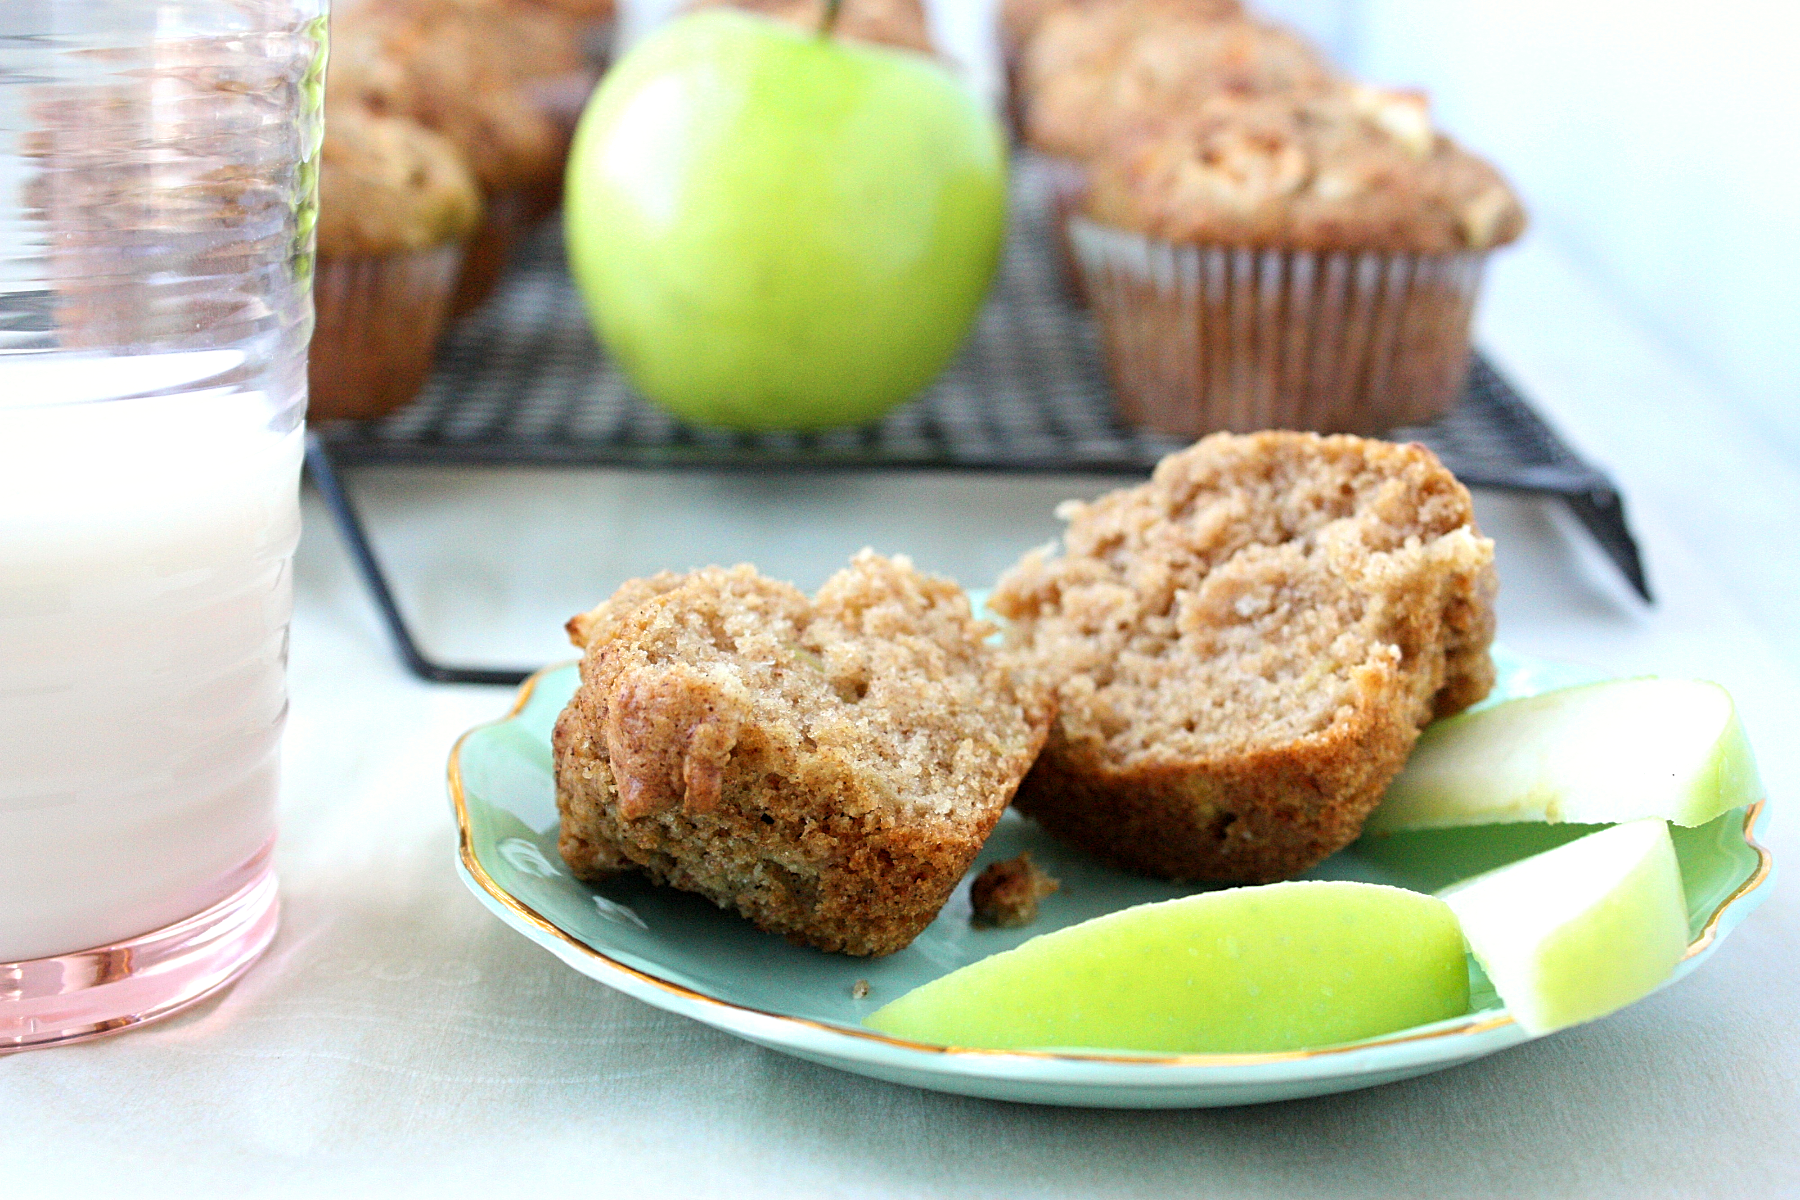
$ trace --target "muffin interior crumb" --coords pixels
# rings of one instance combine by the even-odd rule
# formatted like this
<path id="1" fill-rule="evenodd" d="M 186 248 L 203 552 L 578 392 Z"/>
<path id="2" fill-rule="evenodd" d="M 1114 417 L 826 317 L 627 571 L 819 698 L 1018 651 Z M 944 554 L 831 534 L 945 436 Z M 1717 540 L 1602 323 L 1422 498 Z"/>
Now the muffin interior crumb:
<path id="1" fill-rule="evenodd" d="M 1047 735 L 1052 709 L 1047 688 L 1018 672 L 955 584 L 865 550 L 811 598 L 744 565 L 634 581 L 568 627 L 584 653 L 581 684 L 553 731 L 563 858 L 580 879 L 636 868 L 661 883 L 696 891 L 772 930 L 828 951 L 886 955 L 906 945 L 935 917 L 1015 792 Z"/>
<path id="2" fill-rule="evenodd" d="M 1215 443 L 1216 453 L 1166 459 L 1149 487 L 1112 493 L 1092 504 L 1069 504 L 1065 556 L 1033 553 L 1005 580 L 989 603 L 1002 616 L 1027 624 L 1030 651 L 1061 666 L 1061 724 L 1068 739 L 1098 746 L 1105 761 L 1120 770 L 1245 753 L 1256 746 L 1314 737 L 1351 714 L 1359 673 L 1382 661 L 1407 667 L 1405 639 L 1385 640 L 1404 613 L 1379 611 L 1406 594 L 1421 557 L 1476 563 L 1482 552 L 1455 481 L 1423 453 L 1379 471 L 1368 470 L 1364 444 L 1352 438 L 1318 442 L 1241 439 Z M 1432 695 L 1414 696 L 1421 723 L 1429 718 Z"/>
<path id="3" fill-rule="evenodd" d="M 743 737 L 761 739 L 776 753 L 828 760 L 875 783 L 880 802 L 913 815 L 960 816 L 980 806 L 1010 769 L 1020 712 L 1008 680 L 980 645 L 992 627 L 973 619 L 965 595 L 951 583 L 912 572 L 892 572 L 874 555 L 864 555 L 830 580 L 813 602 L 793 586 L 763 578 L 748 566 L 696 573 L 698 581 L 662 576 L 577 621 L 584 642 L 638 598 L 632 679 L 612 696 L 608 738 L 615 776 L 628 814 L 677 798 L 702 808 L 717 803 L 720 771 Z M 679 739 L 644 736 L 672 722 L 687 729 Z M 663 755 L 668 761 L 644 762 L 645 754 Z"/>

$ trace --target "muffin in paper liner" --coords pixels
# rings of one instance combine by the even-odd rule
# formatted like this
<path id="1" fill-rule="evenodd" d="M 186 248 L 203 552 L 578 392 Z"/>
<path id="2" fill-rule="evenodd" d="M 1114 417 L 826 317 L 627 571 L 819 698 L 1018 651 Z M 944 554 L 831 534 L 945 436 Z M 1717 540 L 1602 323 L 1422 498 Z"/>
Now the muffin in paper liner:
<path id="1" fill-rule="evenodd" d="M 1078 215 L 1068 225 L 1084 284 L 1099 324 L 1122 416 L 1129 422 L 1183 437 L 1274 428 L 1367 434 L 1437 419 L 1458 400 L 1466 377 L 1474 302 L 1487 256 L 1486 250 L 1435 254 L 1388 251 L 1328 251 L 1178 244 L 1108 227 Z"/>
<path id="2" fill-rule="evenodd" d="M 314 283 L 316 322 L 309 362 L 309 415 L 312 420 L 378 418 L 401 407 L 415 397 L 430 372 L 439 335 L 447 317 L 449 301 L 465 256 L 460 242 L 408 253 L 319 260 Z"/>
<path id="3" fill-rule="evenodd" d="M 315 323 L 307 364 L 312 419 L 370 419 L 404 405 L 419 391 L 430 368 L 469 237 L 482 219 L 482 206 L 472 172 L 452 143 L 408 119 L 376 116 L 351 106 L 330 112 L 320 159 L 320 200 L 313 296 Z"/>
<path id="4" fill-rule="evenodd" d="M 510 250 L 527 226 L 556 207 L 572 125 L 598 72 L 588 42 L 611 6 L 574 5 L 563 15 L 535 5 L 471 4 L 463 0 L 388 0 L 344 9 L 333 21 L 333 63 L 327 91 L 327 107 L 415 120 L 445 138 L 465 159 L 485 203 L 450 310 L 453 317 L 473 310 L 492 292 Z"/>

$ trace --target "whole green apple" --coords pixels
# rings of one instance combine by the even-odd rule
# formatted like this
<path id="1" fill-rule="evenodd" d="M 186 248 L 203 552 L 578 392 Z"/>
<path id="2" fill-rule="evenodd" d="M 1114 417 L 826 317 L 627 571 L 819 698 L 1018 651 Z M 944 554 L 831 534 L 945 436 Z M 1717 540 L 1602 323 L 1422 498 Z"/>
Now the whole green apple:
<path id="1" fill-rule="evenodd" d="M 610 72 L 585 111 L 572 146 L 564 204 L 570 265 L 603 343 L 638 389 L 685 420 L 743 429 L 813 429 L 872 420 L 935 378 L 962 342 L 990 286 L 1005 233 L 1005 142 L 995 118 L 942 68 L 920 55 L 839 41 L 743 13 L 721 10 L 686 16 L 648 37 Z"/>

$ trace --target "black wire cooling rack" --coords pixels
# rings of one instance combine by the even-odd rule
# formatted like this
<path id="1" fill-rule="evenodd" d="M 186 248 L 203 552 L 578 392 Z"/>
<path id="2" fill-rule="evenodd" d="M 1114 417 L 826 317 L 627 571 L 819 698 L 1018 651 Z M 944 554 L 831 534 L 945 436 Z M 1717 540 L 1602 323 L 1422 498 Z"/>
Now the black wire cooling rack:
<path id="1" fill-rule="evenodd" d="M 1145 476 L 1161 457 L 1184 444 L 1178 439 L 1128 427 L 1116 419 L 1094 323 L 1066 294 L 1055 253 L 1044 181 L 1027 161 L 1015 179 L 1013 229 L 992 298 L 962 354 L 929 390 L 878 424 L 817 434 L 739 434 L 684 425 L 638 397 L 597 346 L 565 266 L 558 226 L 549 222 L 525 243 L 495 295 L 445 337 L 433 376 L 412 406 L 376 422 L 325 424 L 309 438 L 308 469 L 349 547 L 404 659 L 417 675 L 441 682 L 513 683 L 524 671 L 444 666 L 425 656 L 412 636 L 337 469 L 357 464 L 602 466 L 725 470 L 948 469 Z M 1426 443 L 1469 486 L 1561 497 L 1646 601 L 1651 596 L 1618 490 L 1607 475 L 1578 456 L 1483 357 L 1475 355 L 1463 401 L 1438 423 L 1394 431 L 1394 436 Z"/>

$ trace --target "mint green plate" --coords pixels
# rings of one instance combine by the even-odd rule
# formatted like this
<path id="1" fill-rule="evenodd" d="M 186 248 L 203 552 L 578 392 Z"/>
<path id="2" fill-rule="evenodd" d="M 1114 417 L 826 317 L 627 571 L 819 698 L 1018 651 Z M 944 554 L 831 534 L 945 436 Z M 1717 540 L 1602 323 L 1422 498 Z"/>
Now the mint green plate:
<path id="1" fill-rule="evenodd" d="M 797 948 L 696 896 L 627 877 L 594 887 L 571 878 L 559 859 L 549 731 L 578 681 L 574 664 L 547 669 L 525 684 L 510 715 L 464 734 L 450 756 L 449 786 L 460 830 L 459 872 L 476 896 L 504 921 L 580 972 L 639 999 L 785 1053 L 855 1073 L 934 1090 L 1023 1102 L 1108 1107 L 1182 1107 L 1245 1104 L 1342 1091 L 1403 1079 L 1469 1061 L 1527 1041 L 1472 961 L 1472 1011 L 1461 1017 L 1358 1043 L 1295 1052 L 1158 1056 L 1126 1053 L 1000 1052 L 921 1045 L 873 1033 L 858 1023 L 876 1007 L 929 980 L 1039 934 L 1130 905 L 1169 899 L 1198 889 L 1112 871 L 1053 841 L 1033 823 L 1008 811 L 972 870 L 1026 850 L 1063 884 L 1028 930 L 977 929 L 970 924 L 966 879 L 936 921 L 905 951 L 873 961 Z M 1593 827 L 1536 823 L 1366 838 L 1323 863 L 1306 877 L 1386 883 L 1426 891 L 1574 838 Z M 1691 949 L 1673 979 L 1691 972 L 1760 900 L 1773 863 L 1754 836 L 1765 805 L 1731 811 L 1704 827 L 1674 830 L 1688 900 Z M 1591 680 L 1592 673 L 1497 653 L 1502 673 L 1495 700 Z"/>

